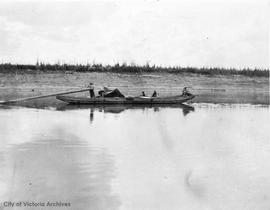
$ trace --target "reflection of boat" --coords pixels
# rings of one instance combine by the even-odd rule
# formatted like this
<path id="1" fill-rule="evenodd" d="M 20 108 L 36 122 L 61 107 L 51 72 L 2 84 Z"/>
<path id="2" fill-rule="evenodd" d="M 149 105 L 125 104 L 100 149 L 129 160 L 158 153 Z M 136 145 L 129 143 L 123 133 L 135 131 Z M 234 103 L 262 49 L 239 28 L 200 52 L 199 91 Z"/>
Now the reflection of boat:
<path id="1" fill-rule="evenodd" d="M 140 97 L 142 96 L 136 97 L 95 97 L 91 98 L 83 97 L 65 96 L 61 95 L 57 95 L 56 98 L 67 103 L 72 104 L 180 104 L 192 99 L 196 96 L 192 95 L 186 96 L 180 95 L 175 96 L 159 97 Z"/>
<path id="2" fill-rule="evenodd" d="M 133 104 L 125 105 L 121 104 L 121 105 L 114 104 L 108 105 L 100 105 L 102 104 L 96 105 L 80 105 L 72 104 L 68 104 L 57 108 L 57 110 L 69 110 L 84 109 L 88 109 L 95 110 L 104 111 L 104 113 L 113 113 L 117 114 L 122 112 L 126 110 L 134 110 L 154 108 L 154 111 L 159 111 L 159 108 L 179 108 L 183 110 L 184 115 L 188 114 L 190 112 L 195 110 L 194 107 L 184 104 L 143 104 L 131 105 Z"/>
<path id="3" fill-rule="evenodd" d="M 129 105 L 119 105 L 115 104 L 105 105 L 82 105 L 66 104 L 68 105 L 61 106 L 57 108 L 57 110 L 62 111 L 71 110 L 86 109 L 90 109 L 90 121 L 91 125 L 94 120 L 94 113 L 97 112 L 102 112 L 106 113 L 119 114 L 125 111 L 126 110 L 142 110 L 151 109 L 155 112 L 161 111 L 160 110 L 160 108 L 169 108 L 178 109 L 182 110 L 183 115 L 185 116 L 191 112 L 195 110 L 195 108 L 191 106 L 183 104 L 170 104 L 172 105 L 165 104 L 151 105 L 147 104 Z"/>

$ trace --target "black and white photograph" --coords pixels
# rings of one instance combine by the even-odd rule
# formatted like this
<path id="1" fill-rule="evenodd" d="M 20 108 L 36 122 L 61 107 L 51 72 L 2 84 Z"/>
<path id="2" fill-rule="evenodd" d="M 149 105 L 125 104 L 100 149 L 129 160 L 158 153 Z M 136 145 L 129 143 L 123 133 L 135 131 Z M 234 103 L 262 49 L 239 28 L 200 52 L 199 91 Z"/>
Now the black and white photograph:
<path id="1" fill-rule="evenodd" d="M 0 0 L 0 210 L 270 210 L 270 135 L 269 88 L 269 14 L 270 2 L 266 0 Z"/>

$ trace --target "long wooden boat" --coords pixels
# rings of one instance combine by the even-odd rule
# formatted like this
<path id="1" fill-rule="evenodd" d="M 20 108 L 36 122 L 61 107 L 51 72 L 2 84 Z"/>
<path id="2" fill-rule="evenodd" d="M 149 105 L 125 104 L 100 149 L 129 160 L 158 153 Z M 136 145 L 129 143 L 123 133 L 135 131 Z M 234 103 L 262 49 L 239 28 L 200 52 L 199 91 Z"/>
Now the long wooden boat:
<path id="1" fill-rule="evenodd" d="M 91 98 L 83 97 L 77 97 L 71 96 L 57 95 L 56 97 L 57 99 L 65 102 L 71 104 L 180 104 L 184 102 L 188 101 L 194 98 L 196 96 L 192 95 L 188 96 L 179 95 L 175 96 L 159 97 L 145 97 L 141 96 L 135 97 L 95 97 Z"/>

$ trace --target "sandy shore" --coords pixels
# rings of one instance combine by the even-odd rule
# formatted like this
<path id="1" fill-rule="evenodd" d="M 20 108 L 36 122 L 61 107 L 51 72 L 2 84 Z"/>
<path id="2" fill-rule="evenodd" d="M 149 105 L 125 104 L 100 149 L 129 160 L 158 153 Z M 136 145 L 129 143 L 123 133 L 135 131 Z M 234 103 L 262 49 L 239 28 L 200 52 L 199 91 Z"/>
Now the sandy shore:
<path id="1" fill-rule="evenodd" d="M 136 74 L 132 73 L 80 73 L 76 72 L 72 73 L 65 73 L 59 72 L 49 73 L 40 72 L 36 73 L 0 73 L 0 101 L 20 98 L 24 97 L 35 96 L 76 89 L 85 88 L 89 82 L 93 82 L 96 86 L 96 91 L 103 86 L 118 87 L 126 95 L 138 95 L 144 90 L 149 96 L 155 90 L 162 96 L 179 94 L 184 86 L 191 87 L 190 91 L 198 96 L 191 102 L 198 103 L 236 103 L 269 105 L 269 78 L 265 77 L 251 77 L 235 75 L 220 75 L 210 76 L 185 73 L 181 74 L 161 73 L 140 73 Z M 41 107 L 55 107 L 63 103 L 55 99 L 55 97 L 49 98 L 17 103 L 18 106 Z M 79 93 L 78 95 L 87 95 L 87 93 Z"/>

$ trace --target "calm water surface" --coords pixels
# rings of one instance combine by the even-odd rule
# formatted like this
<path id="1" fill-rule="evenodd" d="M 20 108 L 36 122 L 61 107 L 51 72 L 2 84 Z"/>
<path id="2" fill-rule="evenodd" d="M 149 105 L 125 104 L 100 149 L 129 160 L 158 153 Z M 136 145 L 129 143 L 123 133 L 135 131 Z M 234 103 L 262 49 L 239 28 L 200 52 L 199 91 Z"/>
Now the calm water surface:
<path id="1" fill-rule="evenodd" d="M 83 107 L 79 109 L 75 107 L 67 107 L 57 110 L 43 110 L 20 108 L 0 109 L 0 209 L 62 209 L 83 210 L 96 209 L 182 209 L 193 210 L 210 209 L 265 210 L 270 209 L 270 137 L 268 127 L 270 123 L 269 107 L 245 105 L 210 105 L 196 104 L 191 107 L 162 107 L 158 108 L 128 107 Z M 4 201 L 55 202 L 63 202 L 70 203 L 71 207 L 34 207 L 4 207 Z"/>

